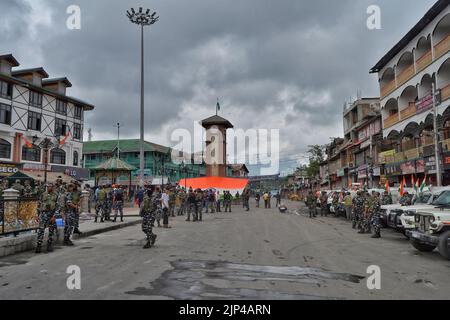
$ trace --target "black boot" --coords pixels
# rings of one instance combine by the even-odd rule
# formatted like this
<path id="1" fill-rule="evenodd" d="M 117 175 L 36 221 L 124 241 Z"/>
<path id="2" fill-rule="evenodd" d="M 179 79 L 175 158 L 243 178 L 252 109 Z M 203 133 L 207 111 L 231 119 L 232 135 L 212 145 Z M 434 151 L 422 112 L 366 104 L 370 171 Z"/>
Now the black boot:
<path id="1" fill-rule="evenodd" d="M 79 235 L 80 235 L 83 233 L 77 228 L 76 227 L 73 233 Z"/>
<path id="2" fill-rule="evenodd" d="M 53 244 L 51 243 L 47 243 L 47 252 L 49 253 L 54 251 L 53 246 Z"/>
<path id="3" fill-rule="evenodd" d="M 157 238 L 157 235 L 153 234 L 152 234 L 151 238 L 150 242 L 151 240 L 151 242 L 152 247 L 155 243 Z"/>
<path id="4" fill-rule="evenodd" d="M 35 252 L 36 254 L 40 254 L 41 252 L 41 245 L 37 245 L 36 250 L 35 248 Z"/>
<path id="5" fill-rule="evenodd" d="M 371 238 L 377 239 L 382 237 L 381 236 L 380 233 L 375 233 Z"/>
<path id="6" fill-rule="evenodd" d="M 96 218 L 95 217 L 94 223 L 97 223 L 98 219 Z"/>
<path id="7" fill-rule="evenodd" d="M 147 249 L 151 248 L 151 244 L 150 240 L 147 240 L 146 244 L 143 246 L 143 249 Z"/>
<path id="8" fill-rule="evenodd" d="M 63 243 L 64 246 L 74 246 L 73 242 L 69 239 L 65 239 Z"/>

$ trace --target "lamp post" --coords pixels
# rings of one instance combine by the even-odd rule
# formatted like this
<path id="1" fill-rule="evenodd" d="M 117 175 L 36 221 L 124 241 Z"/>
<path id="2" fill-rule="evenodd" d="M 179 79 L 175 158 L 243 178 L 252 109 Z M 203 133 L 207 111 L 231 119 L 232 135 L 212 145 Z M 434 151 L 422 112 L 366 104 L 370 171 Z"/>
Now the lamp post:
<path id="1" fill-rule="evenodd" d="M 137 13 L 134 8 L 130 8 L 131 12 L 127 10 L 127 16 L 131 22 L 140 26 L 141 28 L 141 91 L 140 114 L 140 175 L 139 173 L 140 181 L 140 186 L 144 188 L 144 171 L 145 167 L 144 150 L 144 27 L 152 25 L 159 20 L 159 16 L 156 16 L 156 12 L 151 13 L 151 9 L 146 9 L 146 12 L 143 12 L 143 8 L 139 6 L 139 10 Z"/>
<path id="2" fill-rule="evenodd" d="M 48 162 L 49 151 L 53 149 L 58 147 L 60 143 L 60 138 L 59 136 L 55 138 L 57 139 L 56 143 L 52 142 L 52 140 L 51 139 L 47 137 L 42 140 L 39 144 L 39 147 L 43 150 L 44 154 L 43 156 L 44 172 L 44 184 L 48 183 L 47 182 L 47 178 L 48 174 L 47 175 L 48 170 L 48 166 L 49 160 Z M 34 138 L 33 136 L 33 144 L 37 142 L 38 138 L 36 135 Z"/>

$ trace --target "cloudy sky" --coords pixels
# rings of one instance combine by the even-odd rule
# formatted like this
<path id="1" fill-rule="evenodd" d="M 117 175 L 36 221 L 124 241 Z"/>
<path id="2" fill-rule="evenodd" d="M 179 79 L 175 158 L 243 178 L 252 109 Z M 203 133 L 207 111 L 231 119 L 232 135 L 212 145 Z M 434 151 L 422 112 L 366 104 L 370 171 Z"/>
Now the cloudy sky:
<path id="1" fill-rule="evenodd" d="M 330 137 L 342 136 L 342 105 L 355 97 L 358 89 L 365 96 L 379 96 L 376 76 L 367 72 L 425 13 L 433 4 L 435 0 L 307 0 L 163 0 L 141 1 L 106 0 L 1 0 L 0 45 L 2 53 L 13 53 L 23 68 L 43 66 L 51 77 L 67 76 L 74 85 L 67 94 L 93 103 L 97 108 L 86 115 L 86 128 L 92 128 L 94 140 L 116 138 L 114 126 L 118 121 L 123 125 L 122 138 L 137 138 L 139 134 L 139 31 L 137 26 L 130 23 L 125 15 L 127 8 L 141 6 L 157 10 L 161 20 L 146 31 L 146 139 L 153 142 L 169 145 L 171 133 L 179 127 L 193 131 L 193 123 L 214 114 L 217 96 L 221 102 L 221 115 L 228 118 L 238 129 L 280 129 L 280 154 L 282 171 L 296 167 L 296 159 L 307 150 L 307 145 L 328 143 Z M 375 4 L 381 8 L 382 30 L 369 30 L 366 25 L 367 7 Z M 74 3 L 81 8 L 81 30 L 70 30 L 66 27 L 67 7 Z"/>

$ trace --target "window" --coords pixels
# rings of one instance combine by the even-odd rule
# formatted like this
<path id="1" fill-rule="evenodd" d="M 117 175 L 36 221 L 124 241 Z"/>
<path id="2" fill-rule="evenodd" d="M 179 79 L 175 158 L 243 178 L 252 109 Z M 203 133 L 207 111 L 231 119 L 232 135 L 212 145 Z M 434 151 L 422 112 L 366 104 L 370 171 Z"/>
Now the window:
<path id="1" fill-rule="evenodd" d="M 63 101 L 59 100 L 56 100 L 56 113 L 64 115 L 67 115 L 67 103 Z"/>
<path id="2" fill-rule="evenodd" d="M 55 121 L 55 135 L 58 136 L 65 136 L 66 134 L 66 121 L 61 119 L 56 118 Z"/>
<path id="3" fill-rule="evenodd" d="M 41 161 L 41 150 L 38 146 L 34 145 L 30 148 L 25 145 L 22 148 L 22 160 L 28 161 L 39 162 Z"/>
<path id="4" fill-rule="evenodd" d="M 74 117 L 78 119 L 82 119 L 82 114 L 83 112 L 82 107 L 78 106 L 75 106 L 74 109 Z"/>
<path id="5" fill-rule="evenodd" d="M 79 155 L 77 151 L 74 151 L 73 154 L 73 166 L 78 166 L 79 160 Z"/>
<path id="6" fill-rule="evenodd" d="M 41 108 L 42 108 L 42 94 L 38 93 L 39 92 L 30 91 L 30 100 L 29 104 L 34 107 Z"/>
<path id="7" fill-rule="evenodd" d="M 61 149 L 55 149 L 51 151 L 51 158 L 50 162 L 54 164 L 56 164 L 65 165 L 66 161 L 66 153 Z"/>
<path id="8" fill-rule="evenodd" d="M 81 125 L 76 123 L 75 122 L 73 129 L 73 135 L 74 139 L 80 140 L 81 138 Z"/>
<path id="9" fill-rule="evenodd" d="M 11 125 L 11 106 L 4 104 L 0 104 L 0 123 L 4 124 Z"/>
<path id="10" fill-rule="evenodd" d="M 28 129 L 37 131 L 41 131 L 41 119 L 42 115 L 39 113 L 34 112 L 30 111 L 28 115 Z"/>
<path id="11" fill-rule="evenodd" d="M 0 158 L 7 159 L 9 159 L 11 156 L 11 145 L 8 141 L 1 139 L 0 140 Z"/>
<path id="12" fill-rule="evenodd" d="M 2 81 L 0 81 L 0 97 L 10 99 L 12 99 L 12 84 Z"/>

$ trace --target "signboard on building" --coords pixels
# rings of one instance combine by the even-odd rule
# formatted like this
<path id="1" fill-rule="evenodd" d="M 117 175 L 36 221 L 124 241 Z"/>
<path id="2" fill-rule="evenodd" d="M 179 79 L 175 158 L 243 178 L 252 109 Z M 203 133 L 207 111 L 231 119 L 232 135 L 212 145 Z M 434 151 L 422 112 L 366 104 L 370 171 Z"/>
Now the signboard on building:
<path id="1" fill-rule="evenodd" d="M 24 163 L 22 169 L 24 171 L 45 171 L 45 165 L 43 164 L 38 164 Z M 49 165 L 47 165 L 47 171 L 51 171 L 52 167 Z"/>
<path id="2" fill-rule="evenodd" d="M 444 166 L 444 170 L 450 170 L 450 152 L 448 152 L 444 154 L 443 159 Z"/>
<path id="3" fill-rule="evenodd" d="M 5 163 L 0 163 L 0 175 L 1 177 L 5 177 L 10 176 L 18 172 L 20 168 L 19 169 L 19 165 L 15 164 Z"/>
<path id="4" fill-rule="evenodd" d="M 51 169 L 52 172 L 57 172 L 65 174 L 72 177 L 77 180 L 88 180 L 89 178 L 89 171 L 88 169 L 75 167 L 59 166 L 53 165 Z"/>
<path id="5" fill-rule="evenodd" d="M 430 110 L 433 106 L 433 97 L 431 93 L 419 100 L 416 104 L 416 106 L 417 114 Z"/>
<path id="6" fill-rule="evenodd" d="M 374 167 L 373 170 L 373 176 L 381 176 L 381 168 L 379 167 Z"/>
<path id="7" fill-rule="evenodd" d="M 418 159 L 420 160 L 416 160 L 416 173 L 424 173 L 425 171 L 425 163 L 424 159 Z"/>
<path id="8" fill-rule="evenodd" d="M 402 174 L 404 175 L 408 174 L 412 174 L 416 173 L 416 170 L 414 161 L 410 161 L 403 163 L 400 165 Z"/>
<path id="9" fill-rule="evenodd" d="M 402 173 L 402 171 L 399 164 L 390 164 L 385 166 L 385 172 L 387 176 L 392 176 L 401 175 Z"/>
<path id="10" fill-rule="evenodd" d="M 431 174 L 435 174 L 436 172 L 436 164 L 435 157 L 428 157 L 424 159 L 425 165 L 425 173 Z"/>

